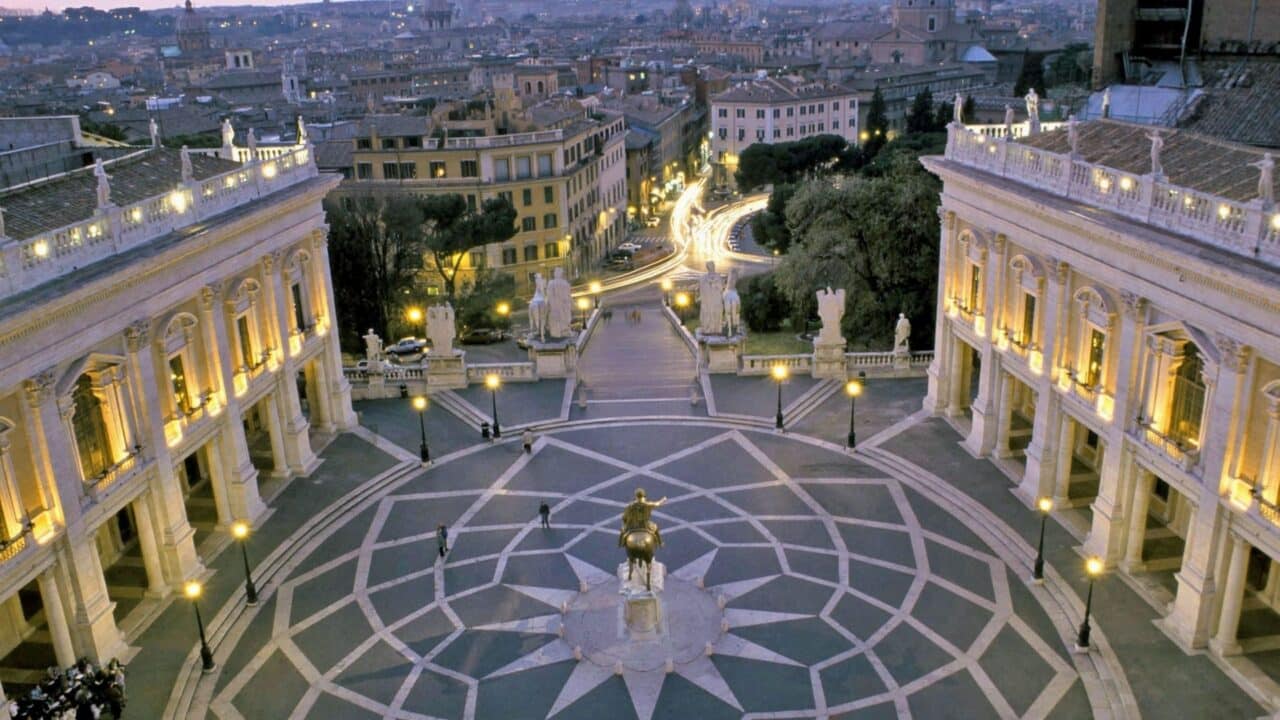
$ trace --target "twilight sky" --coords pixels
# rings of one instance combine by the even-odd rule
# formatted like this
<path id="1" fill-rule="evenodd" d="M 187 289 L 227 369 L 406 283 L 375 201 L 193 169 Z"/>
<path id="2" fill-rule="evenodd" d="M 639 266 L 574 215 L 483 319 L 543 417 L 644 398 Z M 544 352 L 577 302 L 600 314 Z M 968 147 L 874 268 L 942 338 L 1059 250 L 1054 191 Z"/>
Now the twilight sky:
<path id="1" fill-rule="evenodd" d="M 81 7 L 88 6 L 101 9 L 107 9 L 121 7 L 140 7 L 146 9 L 175 8 L 180 7 L 185 0 L 30 0 L 0 0 L 0 7 L 41 10 L 47 8 L 57 13 L 66 7 Z M 298 4 L 298 0 L 213 0 L 209 2 L 192 1 L 198 7 L 205 5 L 213 6 L 254 5 L 262 6 Z"/>

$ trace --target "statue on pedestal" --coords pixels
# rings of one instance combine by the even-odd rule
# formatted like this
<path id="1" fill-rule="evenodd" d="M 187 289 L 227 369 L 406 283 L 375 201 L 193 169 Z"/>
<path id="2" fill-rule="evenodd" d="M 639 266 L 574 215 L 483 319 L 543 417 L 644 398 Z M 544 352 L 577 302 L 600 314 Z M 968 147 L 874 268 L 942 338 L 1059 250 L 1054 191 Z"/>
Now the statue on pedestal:
<path id="1" fill-rule="evenodd" d="M 649 575 L 656 549 L 662 545 L 660 533 L 656 524 L 651 519 L 652 511 L 667 501 L 665 497 L 655 502 L 648 501 L 642 488 L 635 491 L 635 500 L 626 506 L 622 515 L 622 527 L 619 538 L 619 546 L 626 549 L 628 560 L 628 581 L 636 563 L 644 563 L 646 572 L 646 589 L 651 590 Z"/>
<path id="2" fill-rule="evenodd" d="M 193 181 L 194 177 L 193 167 L 189 150 L 187 146 L 183 145 L 180 152 L 181 160 L 181 172 L 182 182 L 189 183 Z"/>
<path id="3" fill-rule="evenodd" d="M 911 325 L 904 313 L 900 313 L 895 328 L 894 353 L 904 354 L 909 352 L 909 339 L 911 331 Z"/>
<path id="4" fill-rule="evenodd" d="M 1014 133 L 1013 129 L 1014 117 L 1014 111 L 1012 106 L 1005 104 L 1004 123 L 1005 139 L 1012 140 Z"/>
<path id="5" fill-rule="evenodd" d="M 1257 189 L 1258 195 L 1264 206 L 1270 208 L 1274 203 L 1274 176 L 1275 162 L 1270 153 L 1265 153 L 1260 161 L 1249 164 L 1253 167 L 1257 168 L 1260 172 Z"/>
<path id="6" fill-rule="evenodd" d="M 953 123 L 958 126 L 963 126 L 963 108 L 964 98 L 962 94 L 956 93 L 954 97 L 953 106 Z"/>
<path id="7" fill-rule="evenodd" d="M 547 285 L 546 291 L 547 301 L 547 318 L 545 334 L 558 339 L 564 338 L 569 335 L 572 322 L 572 305 L 571 288 L 564 276 L 564 270 L 560 267 L 556 267 L 553 272 L 553 278 Z"/>
<path id="8" fill-rule="evenodd" d="M 110 196 L 111 192 L 109 183 L 102 159 L 99 158 L 95 160 L 94 173 L 97 179 L 97 185 L 96 189 L 97 199 L 97 209 L 102 210 L 111 207 Z"/>
<path id="9" fill-rule="evenodd" d="M 432 355 L 453 355 L 452 343 L 456 336 L 454 308 L 447 301 L 446 303 L 429 307 L 426 314 L 427 334 L 432 344 Z"/>
<path id="10" fill-rule="evenodd" d="M 817 291 L 818 314 L 822 322 L 821 330 L 814 344 L 831 345 L 844 345 L 845 341 L 841 333 L 840 323 L 845 310 L 845 292 L 843 288 L 834 291 L 830 287 Z"/>
<path id="11" fill-rule="evenodd" d="M 247 133 L 246 138 L 246 144 L 249 150 L 250 160 L 256 159 L 256 151 L 258 142 L 253 128 L 250 128 Z"/>
<path id="12" fill-rule="evenodd" d="M 1102 101 L 1101 116 L 1104 118 L 1110 118 L 1111 96 L 1111 91 L 1109 86 L 1103 91 Z"/>
<path id="13" fill-rule="evenodd" d="M 720 276 L 715 269 L 714 261 L 706 261 L 707 272 L 699 279 L 699 299 L 700 303 L 699 328 L 700 333 L 704 335 L 719 335 L 723 333 L 724 320 L 723 303 L 724 283 Z"/>
<path id="14" fill-rule="evenodd" d="M 725 330 L 725 334 L 731 337 L 743 334 L 740 317 L 741 313 L 741 302 L 740 297 L 736 289 L 737 273 L 736 269 L 730 269 L 722 300 Z"/>
<path id="15" fill-rule="evenodd" d="M 1068 138 L 1070 149 L 1070 153 L 1073 158 L 1079 156 L 1079 132 L 1078 127 L 1079 123 L 1074 114 L 1069 116 L 1067 123 Z"/>
<path id="16" fill-rule="evenodd" d="M 1163 136 L 1158 132 L 1153 132 L 1145 136 L 1151 141 L 1151 148 L 1150 152 L 1151 160 L 1151 175 L 1158 180 L 1164 177 L 1161 157 L 1164 141 Z"/>
<path id="17" fill-rule="evenodd" d="M 221 124 L 221 131 L 222 147 L 228 149 L 233 147 L 235 132 L 229 117 L 223 120 Z"/>
<path id="18" fill-rule="evenodd" d="M 534 274 L 535 291 L 528 308 L 530 327 L 530 336 L 545 342 L 547 324 L 548 307 L 546 296 L 547 283 L 541 273 Z"/>
<path id="19" fill-rule="evenodd" d="M 1040 129 L 1039 106 L 1039 97 L 1033 86 L 1028 92 L 1024 99 L 1025 99 L 1029 125 L 1028 134 L 1038 134 Z"/>
<path id="20" fill-rule="evenodd" d="M 366 358 L 369 372 L 380 372 L 383 346 L 381 339 L 371 327 L 363 337 L 366 344 Z"/>
<path id="21" fill-rule="evenodd" d="M 154 117 L 149 119 L 148 126 L 151 144 L 151 148 L 159 148 L 161 143 L 160 132 L 159 127 Z"/>

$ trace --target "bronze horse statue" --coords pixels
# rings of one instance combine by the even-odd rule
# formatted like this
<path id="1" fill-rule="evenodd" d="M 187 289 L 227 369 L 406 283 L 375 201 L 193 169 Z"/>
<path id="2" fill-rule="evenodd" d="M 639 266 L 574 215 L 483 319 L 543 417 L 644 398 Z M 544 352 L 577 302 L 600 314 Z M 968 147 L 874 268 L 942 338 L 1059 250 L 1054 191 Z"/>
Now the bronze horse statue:
<path id="1" fill-rule="evenodd" d="M 628 571 L 627 580 L 631 580 L 636 564 L 640 563 L 644 565 L 646 590 L 651 590 L 651 571 L 656 549 L 662 545 L 661 536 L 656 524 L 650 520 L 651 511 L 665 502 L 667 498 L 654 502 L 646 501 L 644 490 L 638 489 L 635 494 L 635 500 L 625 507 L 622 517 L 622 528 L 619 538 L 619 546 L 625 548 L 628 560 Z"/>

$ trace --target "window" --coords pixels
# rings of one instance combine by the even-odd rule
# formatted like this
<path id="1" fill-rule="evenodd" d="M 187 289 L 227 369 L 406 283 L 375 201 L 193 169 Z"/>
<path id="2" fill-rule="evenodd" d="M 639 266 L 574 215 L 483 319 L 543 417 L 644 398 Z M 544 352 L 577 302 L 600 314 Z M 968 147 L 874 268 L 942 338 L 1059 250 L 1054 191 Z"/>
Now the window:
<path id="1" fill-rule="evenodd" d="M 502 253 L 502 260 L 504 265 L 509 265 L 517 263 L 517 252 L 515 248 L 503 248 Z"/>
<path id="2" fill-rule="evenodd" d="M 252 349 L 252 339 L 247 315 L 240 315 L 236 320 L 236 325 L 240 366 L 247 369 L 255 367 L 258 363 Z"/>
<path id="3" fill-rule="evenodd" d="M 774 128 L 773 133 L 773 138 L 777 139 L 781 137 L 781 129 L 777 128 Z"/>
<path id="4" fill-rule="evenodd" d="M 838 111 L 840 107 L 840 102 L 837 100 L 832 102 L 832 110 L 834 111 Z"/>
<path id="5" fill-rule="evenodd" d="M 817 124 L 817 131 L 822 133 L 825 129 L 825 123 L 821 122 Z"/>
<path id="6" fill-rule="evenodd" d="M 832 123 L 832 129 L 835 130 L 839 129 L 839 120 L 833 120 Z"/>
<path id="7" fill-rule="evenodd" d="M 495 179 L 498 181 L 506 181 L 510 179 L 510 161 L 506 158 L 503 158 L 494 160 L 494 167 Z"/>
<path id="8" fill-rule="evenodd" d="M 393 179 L 399 179 L 399 167 L 398 163 L 392 162 L 385 162 L 382 166 L 383 178 L 388 180 Z"/>
<path id="9" fill-rule="evenodd" d="M 936 16 L 929 16 L 927 20 L 927 28 L 928 32 L 936 32 Z"/>
<path id="10" fill-rule="evenodd" d="M 793 107 L 787 107 L 786 110 L 786 116 L 789 117 L 794 117 L 794 112 L 795 108 Z"/>
<path id="11" fill-rule="evenodd" d="M 409 136 L 402 139 L 404 147 L 409 148 L 420 148 L 422 145 L 422 138 L 418 136 Z"/>
<path id="12" fill-rule="evenodd" d="M 368 138 L 359 138 L 356 142 L 356 148 L 362 150 L 366 150 L 371 149 L 371 140 Z"/>
<path id="13" fill-rule="evenodd" d="M 794 128 L 792 127 L 787 127 L 786 130 L 786 136 L 789 137 L 793 137 L 794 135 Z"/>
<path id="14" fill-rule="evenodd" d="M 540 154 L 537 156 L 538 164 L 538 177 L 547 177 L 553 175 L 552 160 L 552 154 Z"/>
<path id="15" fill-rule="evenodd" d="M 110 448 L 100 399 L 94 392 L 90 376 L 86 373 L 77 380 L 72 396 L 74 407 L 72 422 L 76 444 L 84 479 L 88 480 L 93 479 L 104 473 L 112 464 Z"/>
<path id="16" fill-rule="evenodd" d="M 979 308 L 980 295 L 981 270 L 977 264 L 970 263 L 970 284 L 968 298 L 968 311 L 973 312 Z"/>
<path id="17" fill-rule="evenodd" d="M 412 162 L 403 162 L 399 164 L 399 173 L 401 179 L 413 179 L 417 177 L 416 168 L 416 164 Z"/>
<path id="18" fill-rule="evenodd" d="M 1104 333 L 1095 328 L 1090 328 L 1088 360 L 1085 374 L 1081 382 L 1087 387 L 1095 387 L 1101 382 L 1103 365 L 1105 360 L 1105 341 L 1106 337 Z"/>
<path id="19" fill-rule="evenodd" d="M 738 128 L 738 132 L 737 137 L 738 141 L 743 141 L 745 138 L 745 128 Z"/>
<path id="20" fill-rule="evenodd" d="M 524 188 L 522 191 L 522 205 L 526 207 L 532 205 L 532 192 L 531 188 Z"/>
<path id="21" fill-rule="evenodd" d="M 302 288 L 300 282 L 295 282 L 291 284 L 291 293 L 293 305 L 295 328 L 301 330 L 307 327 L 305 307 L 303 300 Z"/>
<path id="22" fill-rule="evenodd" d="M 718 108 L 718 117 L 723 118 L 727 118 L 727 108 Z"/>
<path id="23" fill-rule="evenodd" d="M 740 119 L 745 118 L 745 109 L 741 108 L 737 108 L 735 111 L 735 117 Z"/>
<path id="24" fill-rule="evenodd" d="M 719 132 L 719 137 L 722 141 L 727 139 L 727 128 L 721 127 L 718 132 Z"/>
<path id="25" fill-rule="evenodd" d="M 431 161 L 429 164 L 429 176 L 432 178 L 445 178 L 447 175 L 446 163 L 442 161 Z"/>
<path id="26" fill-rule="evenodd" d="M 756 119 L 765 119 L 765 109 L 756 109 Z"/>
<path id="27" fill-rule="evenodd" d="M 536 262 L 538 259 L 538 247 L 535 243 L 530 245 L 526 245 L 523 249 L 524 262 Z"/>
<path id="28" fill-rule="evenodd" d="M 483 251 L 471 251 L 469 257 L 470 267 L 476 269 L 484 267 L 484 260 L 485 256 Z"/>
<path id="29" fill-rule="evenodd" d="M 556 213 L 548 213 L 543 215 L 543 223 L 544 229 L 549 229 L 557 227 L 557 217 Z"/>
<path id="30" fill-rule="evenodd" d="M 1169 435 L 1187 444 L 1198 446 L 1200 441 L 1200 431 L 1206 391 L 1202 378 L 1203 362 L 1195 345 L 1187 343 L 1184 348 L 1184 357 L 1175 374 L 1170 417 Z"/>
<path id="31" fill-rule="evenodd" d="M 381 141 L 381 148 L 385 150 L 392 150 L 396 148 L 396 143 L 394 138 L 382 138 Z"/>
<path id="32" fill-rule="evenodd" d="M 825 112 L 825 103 L 819 103 L 817 107 L 817 113 L 821 113 Z"/>
<path id="33" fill-rule="evenodd" d="M 169 361 L 171 387 L 174 397 L 175 406 L 180 413 L 189 415 L 192 410 L 193 406 L 187 379 L 185 375 L 185 369 L 181 354 L 176 354 Z"/>
<path id="34" fill-rule="evenodd" d="M 545 244 L 544 249 L 544 258 L 548 259 L 557 258 L 560 256 L 558 242 L 550 242 Z"/>
<path id="35" fill-rule="evenodd" d="M 801 105 L 799 108 L 799 114 L 802 116 L 806 115 L 806 106 Z"/>
<path id="36" fill-rule="evenodd" d="M 509 191 L 501 191 L 496 195 L 508 203 L 514 206 L 512 193 Z"/>
<path id="37" fill-rule="evenodd" d="M 467 206 L 470 211 L 474 211 L 477 209 L 476 198 L 476 194 L 467 194 L 466 196 Z"/>
<path id="38" fill-rule="evenodd" d="M 554 190 L 553 186 L 544 186 L 543 191 L 544 203 L 554 203 Z"/>
<path id="39" fill-rule="evenodd" d="M 1022 313 L 1021 331 L 1017 339 L 1017 343 L 1024 346 L 1030 345 L 1034 338 L 1036 313 L 1036 296 L 1030 293 L 1024 293 L 1024 299 Z"/>
<path id="40" fill-rule="evenodd" d="M 775 107 L 772 111 L 772 117 L 777 120 L 780 116 L 780 109 Z"/>
<path id="41" fill-rule="evenodd" d="M 757 141 L 763 141 L 765 136 L 765 132 L 763 128 L 761 128 L 756 130 L 756 137 Z"/>
<path id="42" fill-rule="evenodd" d="M 521 219 L 522 231 L 529 232 L 536 230 L 536 219 L 533 217 L 525 217 Z"/>
<path id="43" fill-rule="evenodd" d="M 517 166 L 516 176 L 520 179 L 525 179 L 531 177 L 531 159 L 527 156 L 522 156 L 516 158 Z"/>
<path id="44" fill-rule="evenodd" d="M 460 173 L 461 177 L 478 177 L 478 163 L 473 160 L 462 160 L 460 163 Z"/>
<path id="45" fill-rule="evenodd" d="M 357 178 L 361 180 L 367 180 L 372 179 L 372 163 L 357 163 Z"/>

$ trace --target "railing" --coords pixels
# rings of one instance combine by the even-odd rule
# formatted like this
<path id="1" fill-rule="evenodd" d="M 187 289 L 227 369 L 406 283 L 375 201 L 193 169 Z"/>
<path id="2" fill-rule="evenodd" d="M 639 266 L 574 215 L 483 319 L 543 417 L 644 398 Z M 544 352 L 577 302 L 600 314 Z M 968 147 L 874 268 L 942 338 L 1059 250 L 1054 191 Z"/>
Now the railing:
<path id="1" fill-rule="evenodd" d="M 1015 123 L 1008 127 L 1002 124 L 966 125 L 966 129 L 993 138 L 1002 138 L 1010 136 L 1008 131 L 1012 130 L 1012 135 L 1015 139 L 1030 136 L 1030 125 L 1028 121 Z M 1052 122 L 1041 122 L 1041 131 L 1045 132 L 1058 129 L 1066 126 L 1066 122 L 1054 121 Z"/>
<path id="2" fill-rule="evenodd" d="M 448 138 L 445 142 L 445 149 L 476 149 L 506 147 L 518 145 L 557 142 L 563 141 L 564 132 L 561 128 L 555 130 L 477 137 Z"/>
<path id="3" fill-rule="evenodd" d="M 467 365 L 466 370 L 467 383 L 476 383 L 483 382 L 487 376 L 495 374 L 504 381 L 526 382 L 536 380 L 534 364 L 529 362 L 517 362 L 513 363 L 486 363 Z"/>
<path id="4" fill-rule="evenodd" d="M 143 465 L 139 447 L 120 461 L 105 470 L 95 477 L 86 481 L 84 485 L 85 494 L 82 499 L 82 505 L 87 505 L 98 500 L 112 488 L 125 479 L 132 476 Z"/>
<path id="5" fill-rule="evenodd" d="M 1137 175 L 1003 139 L 1003 126 L 958 126 L 954 124 L 948 127 L 947 160 L 983 170 L 1060 196 L 1084 201 L 1093 206 L 1110 210 L 1140 222 L 1185 235 L 1232 253 L 1257 259 L 1271 266 L 1280 267 L 1280 213 L 1265 207 L 1260 199 L 1243 202 L 1171 184 L 1149 174 Z"/>
<path id="6" fill-rule="evenodd" d="M 12 537 L 0 539 L 0 564 L 6 563 L 20 556 L 24 550 L 35 545 L 33 533 L 34 523 L 27 519 L 18 534 Z"/>
<path id="7" fill-rule="evenodd" d="M 771 373 L 773 368 L 779 366 L 786 367 L 790 373 L 805 374 L 810 374 L 812 370 L 813 358 L 812 354 L 790 354 L 788 355 L 743 355 L 742 360 L 742 368 L 739 374 L 744 375 L 765 375 Z"/>
<path id="8" fill-rule="evenodd" d="M 1178 468 L 1187 473 L 1198 474 L 1200 462 L 1200 449 L 1196 445 L 1168 435 L 1155 428 L 1152 424 L 1140 418 L 1136 423 L 1136 428 L 1128 433 L 1131 440 L 1153 452 L 1157 456 L 1176 464 Z"/>
<path id="9" fill-rule="evenodd" d="M 272 159 L 257 160 L 232 171 L 199 181 L 180 183 L 168 192 L 125 206 L 115 206 L 100 211 L 92 218 L 61 227 L 24 240 L 4 239 L 0 245 L 0 299 L 40 285 L 97 261 L 128 251 L 175 230 L 202 222 L 212 217 L 317 175 L 310 146 L 292 146 L 288 151 Z"/>

